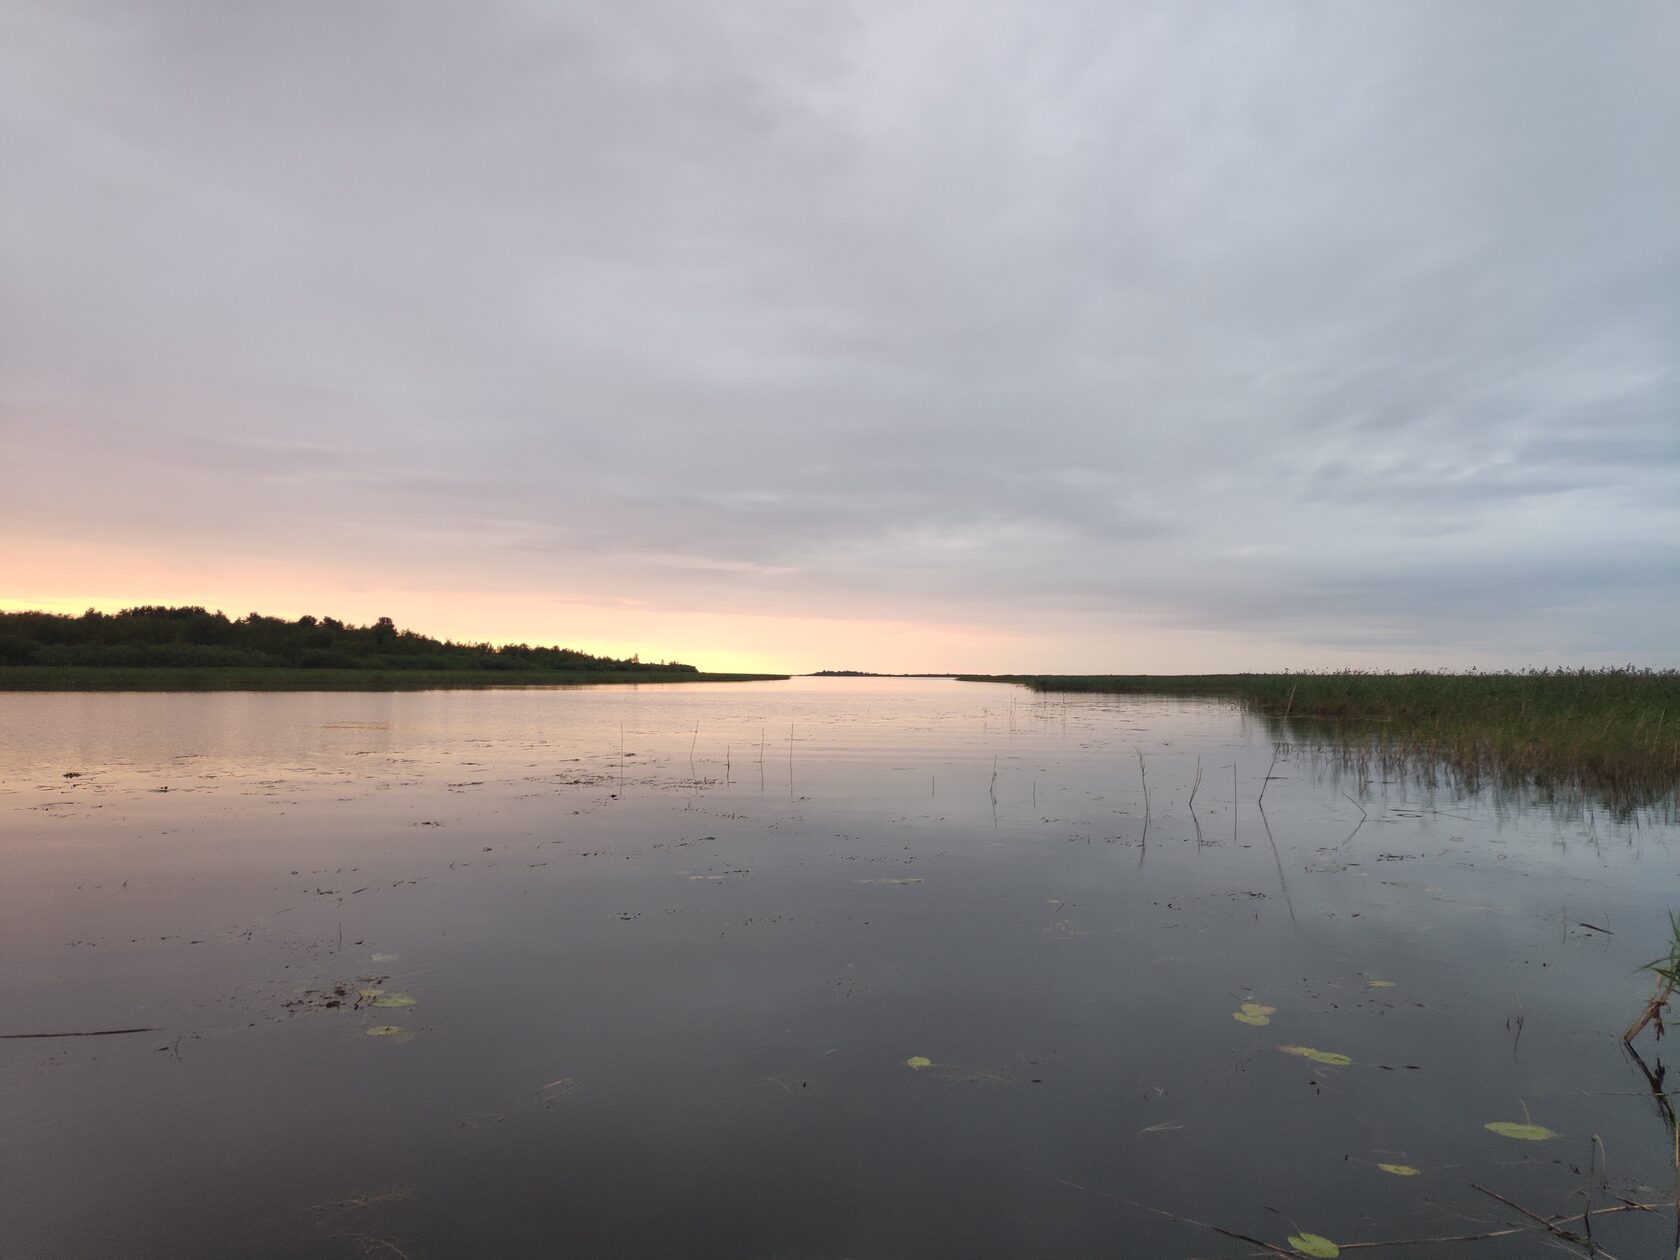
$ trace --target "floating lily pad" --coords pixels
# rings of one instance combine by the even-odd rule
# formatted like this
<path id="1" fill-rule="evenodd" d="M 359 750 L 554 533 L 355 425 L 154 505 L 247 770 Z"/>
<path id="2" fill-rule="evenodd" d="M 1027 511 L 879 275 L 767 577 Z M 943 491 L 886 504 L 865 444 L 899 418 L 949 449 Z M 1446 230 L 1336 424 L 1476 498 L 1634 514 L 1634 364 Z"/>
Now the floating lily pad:
<path id="1" fill-rule="evenodd" d="M 400 1026 L 376 1026 L 365 1029 L 365 1035 L 372 1037 L 382 1037 L 399 1036 L 405 1033 L 405 1029 Z"/>
<path id="2" fill-rule="evenodd" d="M 1369 988 L 1387 988 L 1396 987 L 1396 982 L 1390 980 L 1373 978 L 1366 981 Z"/>
<path id="3" fill-rule="evenodd" d="M 914 1070 L 921 1070 L 929 1068 L 933 1066 L 932 1060 L 924 1056 L 917 1055 L 909 1057 L 905 1061 L 905 1065 Z"/>
<path id="4" fill-rule="evenodd" d="M 371 955 L 371 961 L 376 962 L 383 962 L 394 961 L 400 956 L 395 953 L 375 953 Z"/>
<path id="5" fill-rule="evenodd" d="M 1273 1006 L 1250 1002 L 1243 1002 L 1239 1011 L 1233 1012 L 1232 1019 L 1254 1026 L 1263 1026 L 1269 1024 L 1271 1015 L 1275 1013 L 1277 1008 Z"/>
<path id="6" fill-rule="evenodd" d="M 417 1004 L 417 999 L 407 994 L 393 993 L 376 997 L 371 1004 L 376 1007 L 387 1008 L 399 1008 L 412 1006 Z"/>
<path id="7" fill-rule="evenodd" d="M 1303 1233 L 1289 1236 L 1287 1240 L 1289 1245 L 1302 1255 L 1327 1260 L 1332 1260 L 1340 1255 L 1340 1248 L 1330 1240 L 1322 1236 L 1309 1233 Z"/>
<path id="8" fill-rule="evenodd" d="M 1344 1055 L 1303 1046 L 1284 1045 L 1279 1047 L 1281 1052 L 1306 1058 L 1318 1063 L 1335 1066 L 1346 1066 L 1352 1063 L 1351 1057 Z"/>
<path id="9" fill-rule="evenodd" d="M 1530 1141 L 1543 1141 L 1558 1137 L 1557 1133 L 1545 1127 L 1528 1123 L 1502 1121 L 1488 1123 L 1483 1126 L 1486 1130 L 1511 1139 Z"/>
<path id="10" fill-rule="evenodd" d="M 1376 1165 L 1382 1170 L 1393 1175 L 1404 1177 L 1410 1177 L 1419 1175 L 1420 1170 L 1410 1165 L 1387 1163 L 1380 1163 Z"/>

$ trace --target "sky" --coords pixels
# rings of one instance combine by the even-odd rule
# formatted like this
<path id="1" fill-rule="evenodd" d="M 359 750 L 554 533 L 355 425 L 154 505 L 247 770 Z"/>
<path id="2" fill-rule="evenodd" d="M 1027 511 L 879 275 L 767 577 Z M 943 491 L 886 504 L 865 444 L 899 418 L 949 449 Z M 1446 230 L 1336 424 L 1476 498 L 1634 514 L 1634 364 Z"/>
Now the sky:
<path id="1" fill-rule="evenodd" d="M 683 1 L 0 2 L 0 608 L 108 609 L 153 602 L 397 624 L 455 639 L 552 643 L 719 669 L 1106 672 L 1680 663 L 1680 5 L 1538 1 L 1279 4 Z"/>

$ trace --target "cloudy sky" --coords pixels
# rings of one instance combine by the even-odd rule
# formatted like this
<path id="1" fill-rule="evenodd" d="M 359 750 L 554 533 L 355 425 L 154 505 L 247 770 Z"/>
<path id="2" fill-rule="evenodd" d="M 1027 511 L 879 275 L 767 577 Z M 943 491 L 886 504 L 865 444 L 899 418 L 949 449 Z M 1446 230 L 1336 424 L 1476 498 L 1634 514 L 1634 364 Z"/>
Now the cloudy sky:
<path id="1" fill-rule="evenodd" d="M 1103 671 L 1680 661 L 1680 5 L 1657 3 L 754 3 L 750 2 L 0 2 L 0 606 L 68 609 L 159 601 L 398 623 L 459 638 L 553 642 L 724 668 Z"/>

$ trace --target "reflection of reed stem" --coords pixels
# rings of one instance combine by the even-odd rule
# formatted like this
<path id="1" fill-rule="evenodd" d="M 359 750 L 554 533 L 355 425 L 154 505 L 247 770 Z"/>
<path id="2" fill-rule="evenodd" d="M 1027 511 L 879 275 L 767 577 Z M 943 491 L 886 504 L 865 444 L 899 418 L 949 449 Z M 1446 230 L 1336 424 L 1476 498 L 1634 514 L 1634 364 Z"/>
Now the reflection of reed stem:
<path id="1" fill-rule="evenodd" d="M 1273 757 L 1263 782 L 1257 803 L 1263 803 L 1263 798 L 1272 776 L 1272 771 L 1275 767 L 1278 757 L 1278 745 L 1274 743 L 1274 750 Z"/>

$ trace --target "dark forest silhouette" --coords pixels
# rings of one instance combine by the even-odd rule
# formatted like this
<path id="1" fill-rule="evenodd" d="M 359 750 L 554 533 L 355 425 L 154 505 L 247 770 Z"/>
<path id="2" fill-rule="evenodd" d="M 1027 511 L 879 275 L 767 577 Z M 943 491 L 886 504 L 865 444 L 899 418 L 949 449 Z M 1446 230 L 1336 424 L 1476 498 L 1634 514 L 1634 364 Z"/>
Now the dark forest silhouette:
<path id="1" fill-rule="evenodd" d="M 388 616 L 362 627 L 329 617 L 304 616 L 292 621 L 253 612 L 236 620 L 200 607 L 143 606 L 108 614 L 91 609 L 80 616 L 34 611 L 0 613 L 0 666 L 195 667 L 274 667 L 325 670 L 578 671 L 698 672 L 691 664 L 641 662 L 638 656 L 617 660 L 560 647 L 455 643 L 398 628 Z"/>

